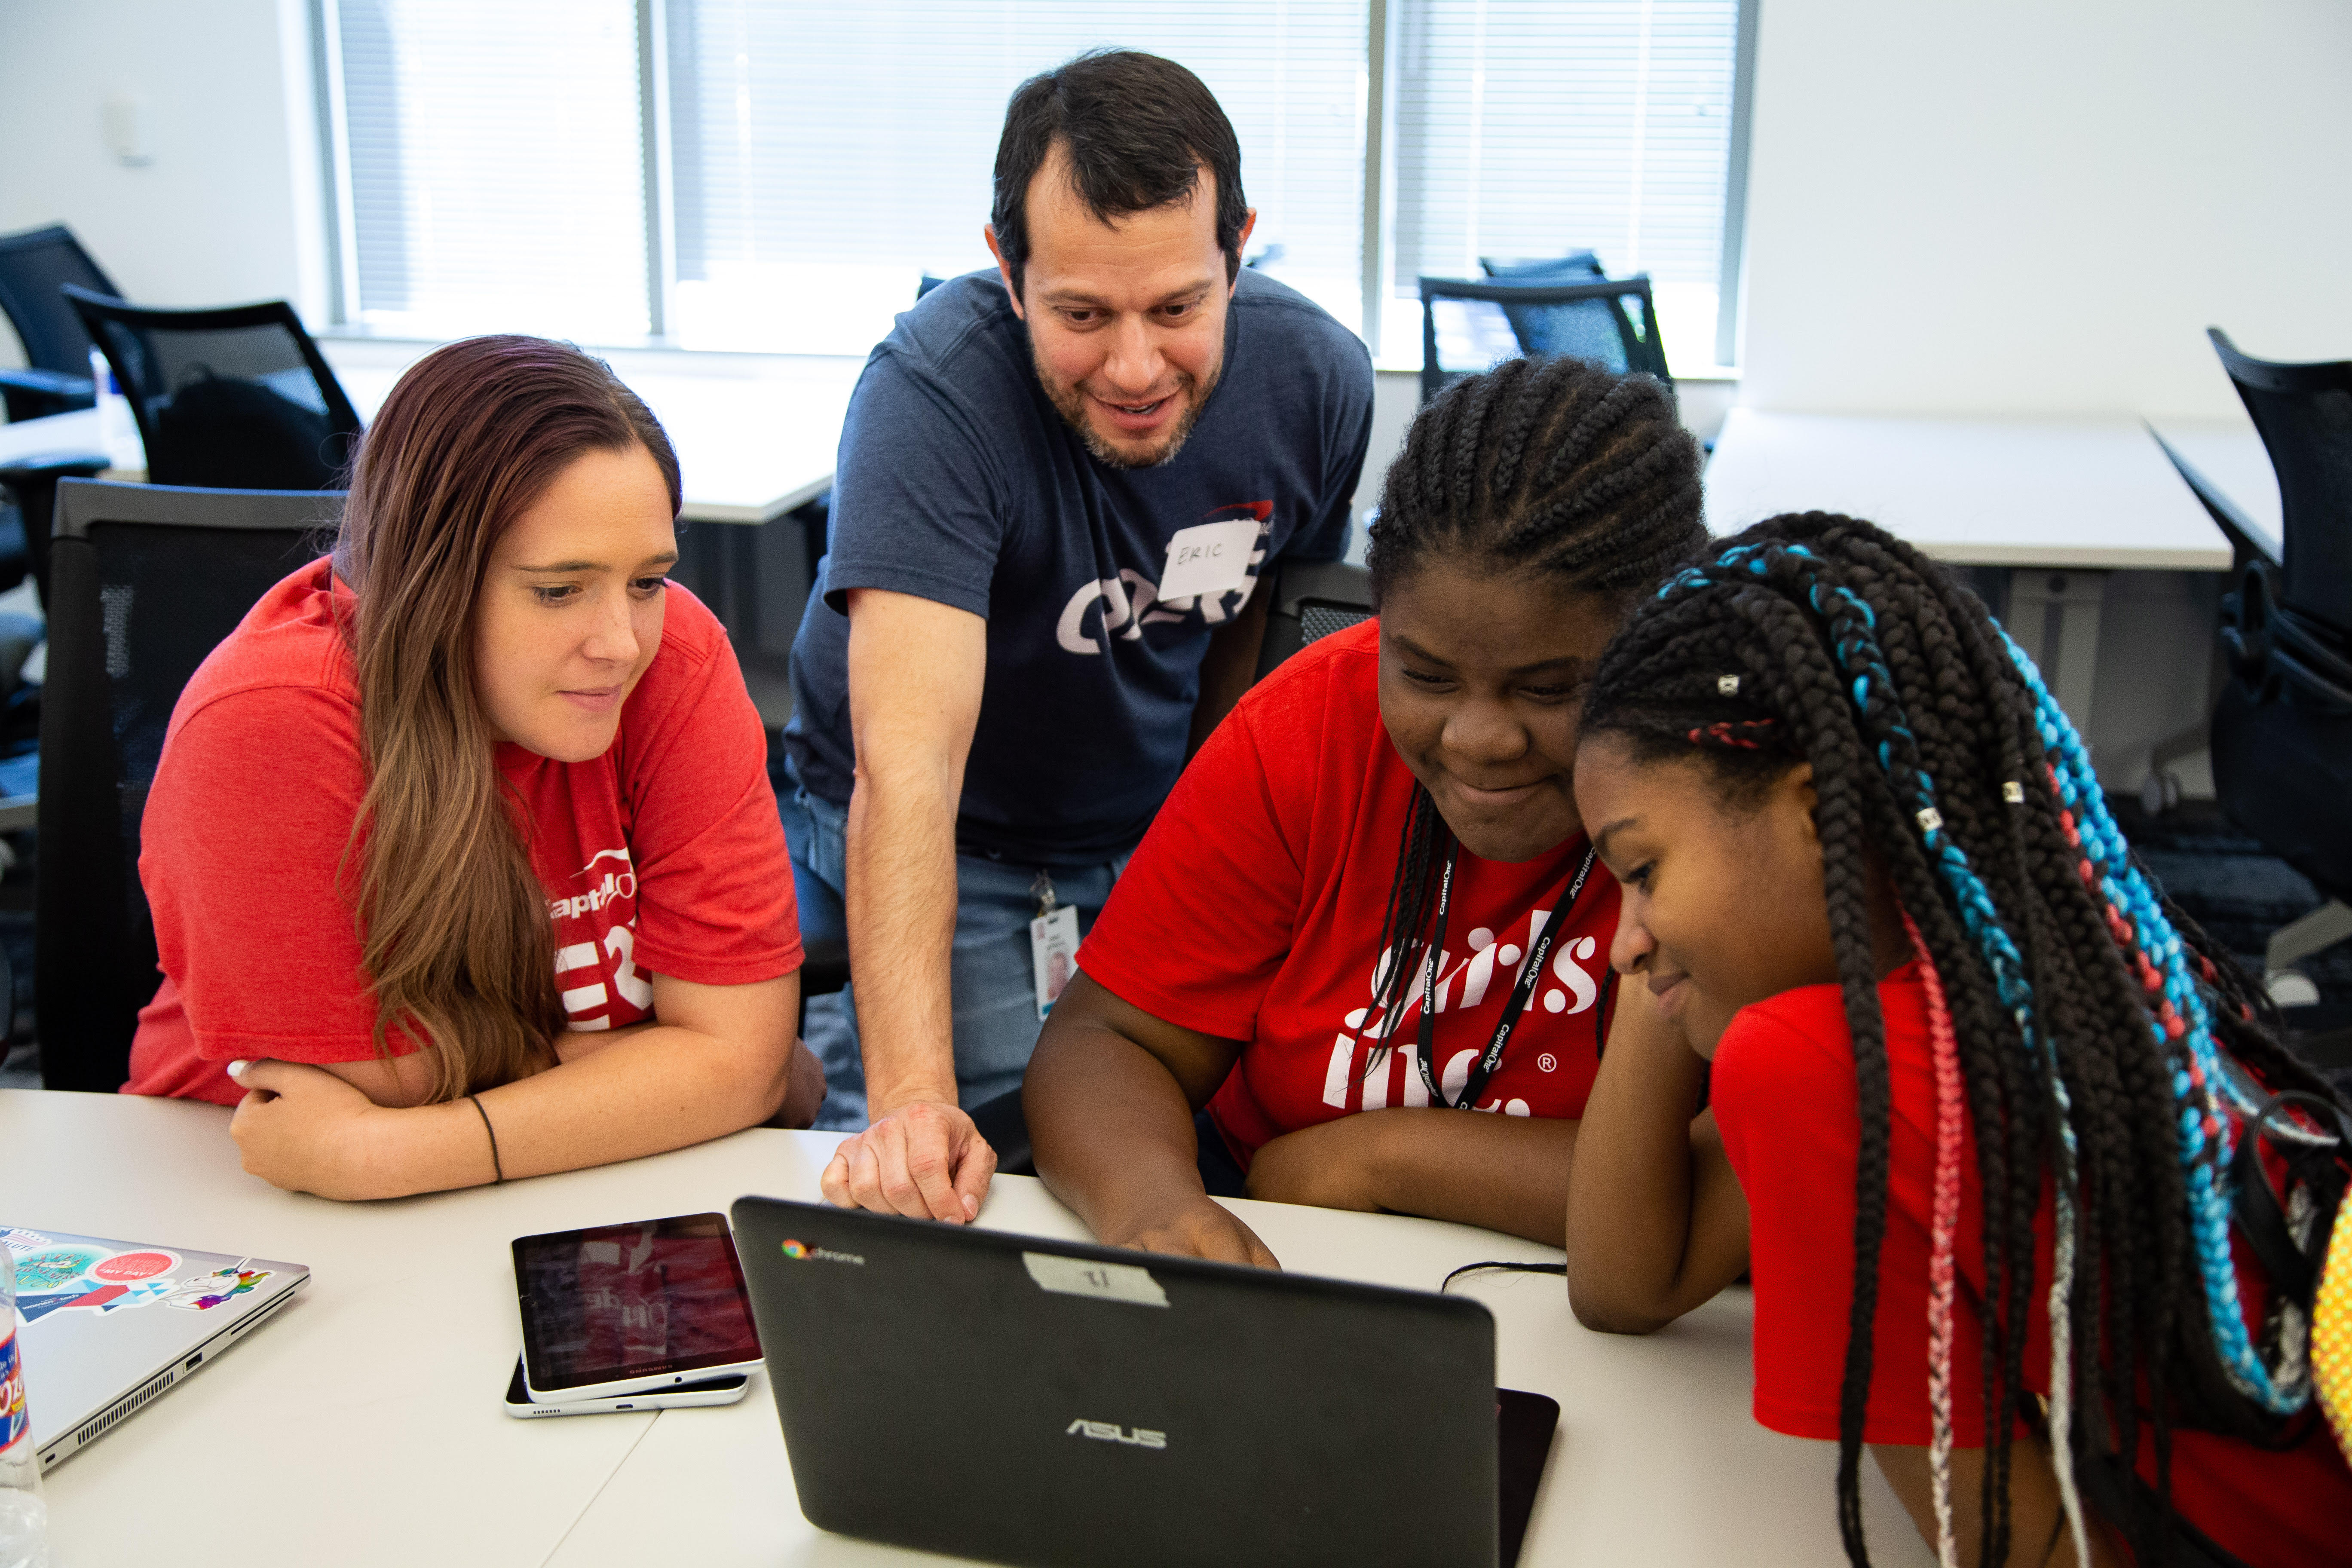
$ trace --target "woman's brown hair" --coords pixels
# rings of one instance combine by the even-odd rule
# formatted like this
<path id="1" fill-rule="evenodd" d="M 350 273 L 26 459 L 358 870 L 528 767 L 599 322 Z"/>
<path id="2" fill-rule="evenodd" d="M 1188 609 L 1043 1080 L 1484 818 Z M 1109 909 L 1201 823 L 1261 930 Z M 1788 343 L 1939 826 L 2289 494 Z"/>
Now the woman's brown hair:
<path id="1" fill-rule="evenodd" d="M 455 342 L 426 356 L 401 377 L 360 444 L 333 560 L 335 574 L 354 591 L 357 611 L 347 629 L 355 661 L 367 786 L 345 861 L 359 863 L 355 907 L 364 967 L 376 991 L 376 1048 L 387 1058 L 394 1028 L 435 1047 L 434 1099 L 446 1101 L 549 1066 L 563 1015 L 555 988 L 548 897 L 530 861 L 524 810 L 496 766 L 494 738 L 475 679 L 477 603 L 499 539 L 570 462 L 588 452 L 645 448 L 664 473 L 674 515 L 681 496 L 677 458 L 658 422 L 604 363 L 569 345 L 525 336 L 491 336 Z"/>

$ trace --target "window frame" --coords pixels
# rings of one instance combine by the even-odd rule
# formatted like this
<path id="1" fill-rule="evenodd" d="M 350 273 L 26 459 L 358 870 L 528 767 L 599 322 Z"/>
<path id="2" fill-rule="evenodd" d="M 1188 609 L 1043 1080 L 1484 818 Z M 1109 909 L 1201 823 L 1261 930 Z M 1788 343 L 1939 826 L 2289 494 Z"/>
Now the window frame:
<path id="1" fill-rule="evenodd" d="M 1360 336 L 1379 357 L 1387 311 L 1394 305 L 1394 209 L 1396 203 L 1395 48 L 1400 0 L 1367 0 Z M 698 354 L 730 351 L 685 349 L 672 339 L 677 265 L 667 60 L 667 0 L 635 0 L 638 43 L 649 336 L 641 342 L 604 346 L 650 346 Z M 315 108 L 325 200 L 331 331 L 335 335 L 380 336 L 354 320 L 359 297 L 356 228 L 341 66 L 339 0 L 309 0 Z M 1737 368 L 1755 62 L 1760 0 L 1738 0 L 1732 113 L 1727 164 L 1714 369 Z"/>

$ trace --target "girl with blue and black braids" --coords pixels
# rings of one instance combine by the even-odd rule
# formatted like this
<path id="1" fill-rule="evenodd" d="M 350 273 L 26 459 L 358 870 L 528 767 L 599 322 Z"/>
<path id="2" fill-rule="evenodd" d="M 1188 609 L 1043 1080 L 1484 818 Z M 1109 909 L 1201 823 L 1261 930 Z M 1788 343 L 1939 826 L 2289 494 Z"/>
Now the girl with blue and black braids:
<path id="1" fill-rule="evenodd" d="M 2352 1472 L 2311 1406 L 2306 1293 L 2258 1260 L 2240 1182 L 2272 1194 L 2288 1249 L 2315 1260 L 2347 1184 L 2346 1101 L 2281 1047 L 2268 1001 L 2136 865 L 2108 814 L 2084 747 L 2027 658 L 1948 574 L 1869 523 L 1811 513 L 1760 523 L 1667 583 L 1605 652 L 1585 699 L 1575 779 L 1580 813 L 1624 893 L 1612 963 L 1654 993 L 1696 1058 L 1603 1063 L 1570 1192 L 1586 1188 L 1587 1163 L 1616 1159 L 1613 1184 L 1685 1205 L 1692 1237 L 1745 1223 L 1756 1302 L 1756 1415 L 1775 1430 L 1839 1441 L 1838 1509 L 1849 1556 L 1864 1563 L 1858 1462 L 1865 1444 L 1944 1563 L 2352 1563 Z M 1735 1192 L 1661 1156 L 1641 1168 L 1639 1121 L 1687 1120 L 1702 1058 L 1712 1059 L 1708 1094 Z M 1572 1295 L 1584 1237 L 1572 1202 L 1570 1232 Z"/>

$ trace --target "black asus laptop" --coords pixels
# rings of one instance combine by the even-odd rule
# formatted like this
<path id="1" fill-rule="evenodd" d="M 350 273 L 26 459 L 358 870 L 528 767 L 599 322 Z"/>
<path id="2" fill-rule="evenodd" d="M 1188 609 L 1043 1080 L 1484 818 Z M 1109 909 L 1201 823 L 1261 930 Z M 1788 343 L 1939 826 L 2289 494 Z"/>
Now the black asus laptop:
<path id="1" fill-rule="evenodd" d="M 1462 1299 L 977 1230 L 750 1196 L 731 1215 L 803 1512 L 820 1528 L 884 1542 L 1035 1568 L 1252 1564 L 1511 1568 L 1558 1420 L 1552 1401 L 1495 1390 L 1493 1320 L 1482 1304 Z"/>

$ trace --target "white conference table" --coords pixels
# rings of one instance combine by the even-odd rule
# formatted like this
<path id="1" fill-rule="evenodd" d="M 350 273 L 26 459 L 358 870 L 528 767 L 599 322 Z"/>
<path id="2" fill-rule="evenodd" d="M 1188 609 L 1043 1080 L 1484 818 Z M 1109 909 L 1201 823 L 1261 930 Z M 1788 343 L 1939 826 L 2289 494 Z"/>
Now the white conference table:
<path id="1" fill-rule="evenodd" d="M 304 1263 L 313 1271 L 304 1293 L 274 1321 L 48 1474 L 53 1542 L 62 1568 L 144 1560 L 164 1542 L 175 1564 L 243 1563 L 255 1558 L 344 1564 L 797 1564 L 850 1568 L 948 1561 L 821 1533 L 800 1516 L 764 1373 L 735 1406 L 520 1422 L 499 1407 L 519 1341 L 508 1241 L 520 1234 L 724 1208 L 747 1191 L 811 1200 L 835 1135 L 753 1130 L 697 1148 L 587 1172 L 414 1199 L 348 1205 L 278 1191 L 240 1171 L 225 1110 L 189 1102 L 16 1089 L 0 1092 L 0 1222 Z M 1563 1417 L 1521 1563 L 1816 1564 L 1837 1561 L 1832 1446 L 1773 1436 L 1750 1418 L 1749 1300 L 1736 1290 L 1648 1340 L 1592 1334 L 1576 1324 L 1556 1277 L 1490 1274 L 1456 1283 L 1496 1314 L 1499 1381 L 1559 1399 Z M 1274 1205 L 1235 1204 L 1288 1266 L 1331 1276 L 1430 1289 L 1456 1264 L 1492 1258 L 1558 1259 L 1557 1250 L 1449 1224 Z M 1085 1239 L 1076 1220 L 1030 1178 L 999 1177 L 980 1223 L 1048 1237 Z M 1920 1566 L 1933 1558 L 1873 1466 L 1864 1466 L 1865 1518 L 1878 1561 Z"/>
<path id="2" fill-rule="evenodd" d="M 2284 537 L 2283 505 L 2276 476 L 2267 451 L 2251 419 L 2242 416 L 2234 418 L 2156 418 L 2149 421 L 2156 433 L 2238 508 L 2276 557 L 2282 556 Z"/>
<path id="3" fill-rule="evenodd" d="M 860 362 L 810 358 L 735 369 L 719 363 L 690 368 L 653 368 L 633 362 L 616 368 L 662 422 L 678 456 L 685 494 L 681 517 L 687 521 L 757 524 L 772 521 L 824 492 L 831 485 L 839 437 Z M 95 410 L 84 410 L 0 426 L 0 463 L 49 451 L 102 451 Z M 398 355 L 339 353 L 331 342 L 324 347 L 362 418 L 372 418 L 405 363 Z M 420 357 L 431 345 L 416 344 L 414 356 Z"/>
<path id="4" fill-rule="evenodd" d="M 2231 546 L 2138 419 L 2129 417 L 2010 419 L 1830 415 L 1733 408 L 1723 425 L 1706 474 L 1706 516 L 1710 531 L 1722 536 L 1783 511 L 1826 510 L 1867 519 L 1946 563 L 2011 568 L 2008 628 L 2050 679 L 2053 690 L 2079 730 L 2087 734 L 2105 573 L 2120 570 L 2223 572 L 2233 564 Z M 2057 611 L 2057 637 L 2045 635 L 2046 618 Z"/>

